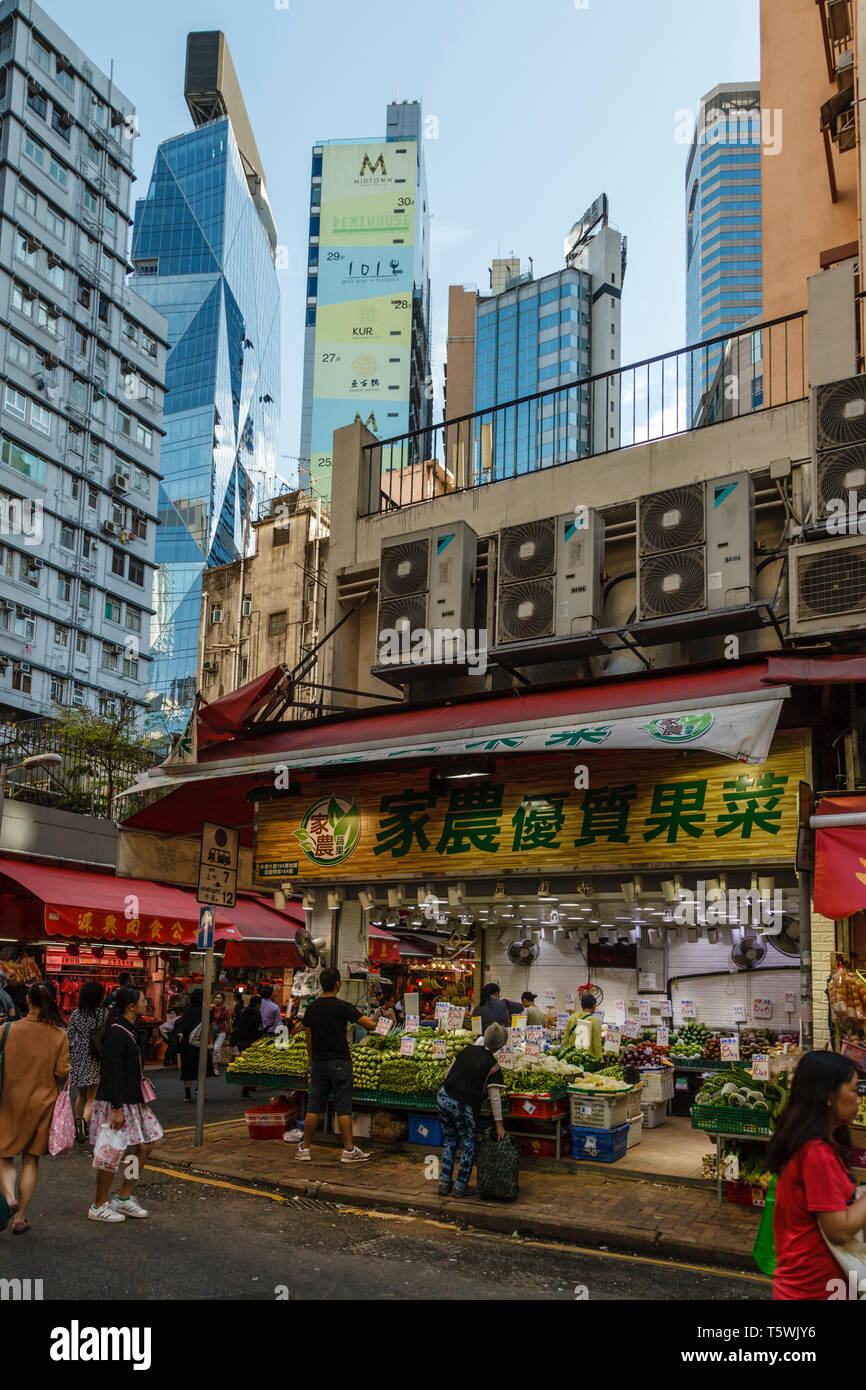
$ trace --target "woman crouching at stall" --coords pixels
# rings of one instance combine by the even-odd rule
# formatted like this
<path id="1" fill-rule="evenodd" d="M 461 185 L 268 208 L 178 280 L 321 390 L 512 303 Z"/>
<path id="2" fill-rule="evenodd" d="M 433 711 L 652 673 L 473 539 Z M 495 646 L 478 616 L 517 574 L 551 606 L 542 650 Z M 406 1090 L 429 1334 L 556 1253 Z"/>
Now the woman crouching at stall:
<path id="1" fill-rule="evenodd" d="M 117 992 L 112 1010 L 108 1017 L 102 1054 L 100 1082 L 90 1121 L 90 1134 L 94 1149 L 93 1166 L 97 1171 L 95 1200 L 88 1212 L 89 1219 L 110 1223 L 120 1222 L 128 1217 L 145 1218 L 148 1214 L 131 1193 L 153 1147 L 163 1136 L 163 1131 L 147 1102 L 155 1097 L 152 1085 L 142 1076 L 141 1061 L 134 1030 L 136 1019 L 147 1011 L 147 1002 L 141 990 L 133 986 L 122 986 Z M 135 1162 L 124 1168 L 124 1176 L 115 1198 L 110 1198 L 111 1185 L 126 1151 Z"/>
<path id="2" fill-rule="evenodd" d="M 483 1034 L 483 1046 L 467 1046 L 455 1058 L 437 1095 L 437 1110 L 443 1133 L 439 1195 L 465 1196 L 476 1153 L 481 1106 L 485 1097 L 489 1097 L 498 1139 L 505 1138 L 501 1096 L 505 1082 L 496 1054 L 507 1042 L 507 1029 L 497 1023 L 491 1023 Z M 456 1180 L 452 1189 L 452 1177 L 458 1146 L 462 1153 Z"/>

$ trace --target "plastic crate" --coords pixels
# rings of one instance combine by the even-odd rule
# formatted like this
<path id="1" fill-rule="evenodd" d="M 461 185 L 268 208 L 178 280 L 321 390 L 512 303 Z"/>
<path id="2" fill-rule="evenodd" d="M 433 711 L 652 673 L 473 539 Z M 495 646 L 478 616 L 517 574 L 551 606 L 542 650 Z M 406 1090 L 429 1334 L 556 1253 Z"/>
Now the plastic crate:
<path id="1" fill-rule="evenodd" d="M 772 1131 L 767 1112 L 756 1112 L 740 1107 L 722 1107 L 695 1105 L 690 1109 L 692 1128 L 712 1133 L 769 1135 Z"/>
<path id="2" fill-rule="evenodd" d="M 674 1055 L 671 1059 L 677 1072 L 714 1072 L 731 1070 L 732 1063 L 728 1061 L 715 1061 L 699 1058 L 682 1057 Z"/>
<path id="3" fill-rule="evenodd" d="M 570 1117 L 572 1125 L 580 1128 L 609 1130 L 625 1124 L 629 1117 L 630 1093 L 606 1095 L 596 1095 L 572 1093 L 570 1099 Z"/>
<path id="4" fill-rule="evenodd" d="M 309 1082 L 306 1075 L 283 1073 L 233 1072 L 229 1070 L 226 1074 L 226 1079 L 229 1084 L 235 1084 L 244 1087 L 268 1087 L 272 1090 L 276 1087 L 283 1089 L 297 1091 L 307 1091 Z"/>
<path id="5" fill-rule="evenodd" d="M 628 1120 L 629 1133 L 627 1147 L 630 1148 L 641 1143 L 643 1119 L 641 1114 Z"/>
<path id="6" fill-rule="evenodd" d="M 632 1091 L 628 1093 L 628 1109 L 627 1113 L 629 1120 L 640 1117 L 641 1115 L 641 1106 L 643 1095 L 643 1084 L 642 1082 L 634 1087 Z"/>
<path id="7" fill-rule="evenodd" d="M 440 1123 L 436 1115 L 422 1114 L 410 1114 L 408 1118 L 409 1127 L 408 1138 L 410 1143 L 437 1147 L 443 1144 L 443 1136 Z"/>
<path id="8" fill-rule="evenodd" d="M 648 1103 L 644 1102 L 641 1107 L 643 1122 L 647 1129 L 651 1129 L 662 1126 L 668 1122 L 668 1101 L 663 1101 Z"/>
<path id="9" fill-rule="evenodd" d="M 575 1126 L 571 1129 L 573 1157 L 578 1160 L 605 1163 L 613 1163 L 623 1157 L 627 1150 L 630 1126 L 626 1123 L 612 1130 L 589 1129 Z"/>
<path id="10" fill-rule="evenodd" d="M 511 1134 L 512 1141 L 518 1148 L 520 1152 L 526 1155 L 535 1157 L 556 1158 L 556 1139 L 551 1137 L 537 1137 L 525 1135 Z"/>
<path id="11" fill-rule="evenodd" d="M 764 1208 L 766 1201 L 766 1193 L 761 1184 L 752 1184 L 742 1181 L 732 1182 L 728 1181 L 726 1185 L 727 1200 L 732 1203 L 749 1207 Z"/>
<path id="12" fill-rule="evenodd" d="M 642 1070 L 641 1074 L 644 1085 L 642 1103 L 654 1103 L 671 1100 L 674 1096 L 674 1076 L 672 1071 L 668 1069 L 660 1070 Z"/>
<path id="13" fill-rule="evenodd" d="M 565 1106 L 561 1098 L 525 1093 L 511 1092 L 509 1097 L 510 1103 L 510 1116 L 527 1116 L 534 1119 L 548 1119 L 555 1118 L 565 1113 Z"/>
<path id="14" fill-rule="evenodd" d="M 297 1107 L 287 1107 L 281 1104 L 269 1104 L 253 1107 L 245 1113 L 250 1138 L 257 1141 L 281 1139 L 284 1132 L 289 1129 L 299 1113 Z"/>

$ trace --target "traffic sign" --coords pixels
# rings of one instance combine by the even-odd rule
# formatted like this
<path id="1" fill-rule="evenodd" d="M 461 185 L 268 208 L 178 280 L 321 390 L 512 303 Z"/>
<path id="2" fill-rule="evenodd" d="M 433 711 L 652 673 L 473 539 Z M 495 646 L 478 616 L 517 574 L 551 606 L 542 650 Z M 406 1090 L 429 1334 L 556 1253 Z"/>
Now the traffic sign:
<path id="1" fill-rule="evenodd" d="M 236 905 L 239 833 L 236 829 L 219 826 L 211 823 L 204 823 L 202 827 L 197 897 L 198 902 L 213 906 L 232 908 Z"/>
<path id="2" fill-rule="evenodd" d="M 197 951 L 203 951 L 210 950 L 214 943 L 214 912 L 211 906 L 202 906 L 200 914 L 197 942 Z"/>

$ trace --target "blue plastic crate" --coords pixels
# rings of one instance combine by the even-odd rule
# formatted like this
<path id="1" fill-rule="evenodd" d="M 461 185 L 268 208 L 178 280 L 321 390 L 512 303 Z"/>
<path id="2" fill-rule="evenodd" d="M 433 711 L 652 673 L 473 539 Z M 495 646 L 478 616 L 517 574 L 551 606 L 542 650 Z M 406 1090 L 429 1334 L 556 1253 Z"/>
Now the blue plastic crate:
<path id="1" fill-rule="evenodd" d="M 440 1122 L 435 1115 L 425 1114 L 410 1114 L 408 1118 L 409 1132 L 408 1136 L 409 1142 L 437 1147 L 442 1145 L 443 1139 Z"/>
<path id="2" fill-rule="evenodd" d="M 625 1155 L 628 1146 L 629 1124 L 627 1123 L 610 1130 L 603 1130 L 575 1127 L 571 1127 L 572 1145 L 572 1154 L 575 1159 L 595 1162 L 610 1163 L 617 1161 Z"/>

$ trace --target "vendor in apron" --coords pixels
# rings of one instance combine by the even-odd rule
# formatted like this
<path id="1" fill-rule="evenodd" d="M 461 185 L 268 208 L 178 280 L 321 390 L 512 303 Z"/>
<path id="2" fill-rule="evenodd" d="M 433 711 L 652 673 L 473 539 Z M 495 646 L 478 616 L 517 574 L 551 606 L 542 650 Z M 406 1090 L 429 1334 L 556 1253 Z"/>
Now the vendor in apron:
<path id="1" fill-rule="evenodd" d="M 563 1041 L 563 1047 L 576 1047 L 589 1051 L 592 1057 L 598 1059 L 603 1059 L 603 1047 L 601 1025 L 595 1014 L 597 1001 L 594 995 L 587 992 L 580 995 L 580 1010 L 570 1016 L 567 1023 Z"/>

